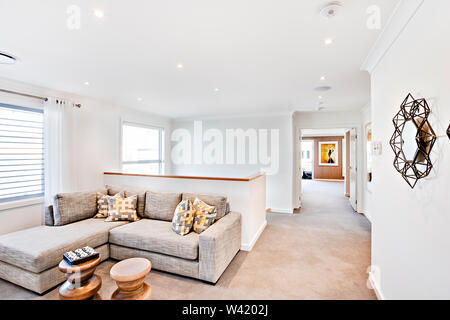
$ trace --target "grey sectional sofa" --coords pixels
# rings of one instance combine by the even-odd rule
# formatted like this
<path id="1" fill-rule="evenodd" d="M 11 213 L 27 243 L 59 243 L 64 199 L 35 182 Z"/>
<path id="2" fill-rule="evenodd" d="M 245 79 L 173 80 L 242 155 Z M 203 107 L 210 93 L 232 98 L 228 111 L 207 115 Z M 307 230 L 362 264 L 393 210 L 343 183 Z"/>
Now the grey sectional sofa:
<path id="1" fill-rule="evenodd" d="M 0 278 L 41 294 L 65 281 L 64 275 L 57 268 L 64 252 L 85 246 L 95 247 L 103 260 L 110 258 L 118 260 L 134 257 L 145 257 L 151 261 L 153 269 L 164 271 L 215 283 L 241 248 L 241 214 L 234 212 L 229 212 L 225 197 L 212 195 L 198 195 L 218 207 L 218 220 L 200 235 L 192 232 L 185 236 L 181 236 L 172 231 L 170 212 L 174 211 L 178 199 L 192 197 L 192 194 L 161 193 L 129 188 L 110 188 L 103 190 L 58 195 L 55 200 L 55 207 L 50 207 L 46 210 L 45 225 L 0 236 Z M 142 219 L 136 222 L 106 222 L 102 219 L 95 219 L 97 192 L 107 193 L 111 195 L 121 192 L 138 195 L 138 214 Z"/>

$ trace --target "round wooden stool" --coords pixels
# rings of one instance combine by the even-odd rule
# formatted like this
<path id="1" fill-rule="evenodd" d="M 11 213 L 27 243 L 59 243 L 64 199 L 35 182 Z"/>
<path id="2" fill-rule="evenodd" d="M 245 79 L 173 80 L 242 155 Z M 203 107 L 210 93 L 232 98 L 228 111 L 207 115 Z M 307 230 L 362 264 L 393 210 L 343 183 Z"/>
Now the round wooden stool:
<path id="1" fill-rule="evenodd" d="M 116 281 L 118 288 L 111 296 L 111 300 L 148 300 L 151 296 L 151 287 L 145 282 L 145 278 L 151 269 L 151 265 L 150 261 L 144 258 L 130 258 L 122 261 L 116 264 L 111 268 L 110 273 L 111 278 Z"/>
<path id="2" fill-rule="evenodd" d="M 99 256 L 99 258 L 82 263 L 78 265 L 70 265 L 64 260 L 61 261 L 59 265 L 59 270 L 65 273 L 65 276 L 67 280 L 59 289 L 59 295 L 62 300 L 84 300 L 92 298 L 97 293 L 101 286 L 102 282 L 101 278 L 94 274 L 97 266 L 101 261 Z"/>

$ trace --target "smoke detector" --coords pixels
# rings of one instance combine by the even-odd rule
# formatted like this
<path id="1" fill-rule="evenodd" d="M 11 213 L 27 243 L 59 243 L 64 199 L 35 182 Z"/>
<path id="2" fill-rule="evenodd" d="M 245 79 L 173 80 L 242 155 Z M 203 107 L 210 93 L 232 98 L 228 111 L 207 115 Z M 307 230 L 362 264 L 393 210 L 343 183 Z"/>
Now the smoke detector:
<path id="1" fill-rule="evenodd" d="M 334 1 L 327 4 L 320 10 L 320 14 L 322 17 L 330 19 L 331 18 L 335 17 L 339 11 L 343 6 L 342 5 L 339 1 Z"/>

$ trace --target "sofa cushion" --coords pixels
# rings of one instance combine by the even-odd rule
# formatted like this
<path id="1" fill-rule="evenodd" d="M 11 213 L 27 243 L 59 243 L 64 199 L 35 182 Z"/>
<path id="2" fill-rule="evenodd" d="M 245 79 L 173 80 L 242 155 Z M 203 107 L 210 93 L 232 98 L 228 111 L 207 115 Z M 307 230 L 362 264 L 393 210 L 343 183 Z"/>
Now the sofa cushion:
<path id="1" fill-rule="evenodd" d="M 168 255 L 186 259 L 195 260 L 198 258 L 198 251 L 199 235 L 195 233 L 191 233 L 183 237 L 178 235 L 172 231 L 172 226 L 171 222 L 158 220 L 142 219 L 142 220 L 111 230 L 109 241 L 112 244 Z"/>
<path id="2" fill-rule="evenodd" d="M 102 218 L 104 219 L 108 217 L 109 209 L 108 202 L 108 198 L 112 196 L 110 196 L 97 192 L 97 213 L 94 218 Z M 123 198 L 123 194 L 119 193 L 111 197 L 115 198 Z"/>
<path id="3" fill-rule="evenodd" d="M 183 193 L 182 200 L 189 200 L 193 202 L 194 202 L 196 198 L 198 198 L 203 201 L 208 205 L 216 207 L 217 213 L 216 220 L 218 220 L 227 214 L 227 197 L 222 195 L 206 194 Z"/>
<path id="4" fill-rule="evenodd" d="M 126 198 L 107 196 L 108 208 L 108 216 L 105 221 L 109 222 L 116 221 L 132 221 L 130 222 L 138 221 L 139 219 L 136 212 L 137 199 L 137 195 L 135 195 L 130 197 Z"/>
<path id="5" fill-rule="evenodd" d="M 137 205 L 136 209 L 137 213 L 140 217 L 144 217 L 145 198 L 146 194 L 146 190 L 138 188 L 126 186 L 107 186 L 108 191 L 108 195 L 113 196 L 117 194 L 117 193 L 121 193 L 123 198 L 124 197 L 129 197 L 135 195 L 137 195 Z"/>
<path id="6" fill-rule="evenodd" d="M 144 217 L 152 219 L 168 221 L 172 221 L 176 207 L 180 203 L 181 199 L 181 193 L 155 192 L 157 191 L 146 191 L 146 202 L 145 206 Z"/>
<path id="7" fill-rule="evenodd" d="M 188 235 L 192 228 L 195 210 L 192 204 L 189 200 L 183 200 L 176 207 L 172 222 L 172 230 L 179 235 L 183 236 Z"/>
<path id="8" fill-rule="evenodd" d="M 108 243 L 109 230 L 127 223 L 128 222 L 106 222 L 96 219 L 89 219 L 62 226 L 41 226 L 20 231 L 0 236 L 0 260 L 7 263 L 32 272 L 39 273 L 55 266 L 62 260 L 63 253 L 85 246 L 90 246 L 94 248 L 104 244 Z"/>
<path id="9" fill-rule="evenodd" d="M 217 213 L 216 207 L 207 204 L 200 199 L 196 198 L 193 204 L 194 210 L 195 210 L 194 219 L 193 229 L 196 233 L 200 234 L 207 229 L 214 223 Z"/>
<path id="10" fill-rule="evenodd" d="M 104 190 L 88 191 L 84 192 L 64 193 L 57 194 L 55 197 L 55 205 L 56 209 L 53 213 L 54 217 L 54 226 L 62 226 L 74 222 L 94 217 L 97 212 L 97 192 L 104 194 L 108 191 L 105 188 Z"/>

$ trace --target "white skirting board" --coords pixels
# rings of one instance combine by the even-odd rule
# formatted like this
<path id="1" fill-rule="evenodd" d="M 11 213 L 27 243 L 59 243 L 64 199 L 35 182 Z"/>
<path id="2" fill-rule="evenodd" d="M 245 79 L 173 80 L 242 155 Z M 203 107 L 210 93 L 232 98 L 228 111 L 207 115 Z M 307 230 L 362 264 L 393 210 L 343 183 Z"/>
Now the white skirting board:
<path id="1" fill-rule="evenodd" d="M 293 209 L 283 209 L 271 208 L 270 211 L 272 213 L 289 214 L 293 214 Z"/>
<path id="2" fill-rule="evenodd" d="M 252 240 L 249 244 L 244 244 L 241 246 L 241 250 L 244 251 L 251 251 L 256 242 L 257 241 L 267 225 L 267 221 L 265 220 L 255 235 Z"/>
<path id="3" fill-rule="evenodd" d="M 373 277 L 372 273 L 369 272 L 369 281 L 371 286 L 375 292 L 376 295 L 378 300 L 385 300 L 385 298 L 382 292 L 380 287 L 378 285 Z"/>

